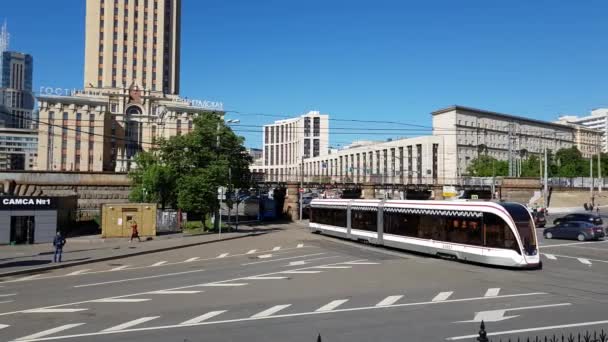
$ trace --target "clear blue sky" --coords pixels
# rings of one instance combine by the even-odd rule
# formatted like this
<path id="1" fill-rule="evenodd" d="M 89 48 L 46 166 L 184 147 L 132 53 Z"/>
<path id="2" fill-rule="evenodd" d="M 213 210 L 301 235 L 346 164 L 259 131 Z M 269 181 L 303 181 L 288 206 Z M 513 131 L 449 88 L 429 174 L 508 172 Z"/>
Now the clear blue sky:
<path id="1" fill-rule="evenodd" d="M 248 146 L 261 146 L 261 129 L 252 126 L 268 123 L 279 118 L 250 114 L 255 113 L 291 116 L 310 110 L 318 110 L 340 119 L 387 120 L 431 126 L 431 110 L 456 104 L 549 120 L 562 113 L 585 114 L 593 108 L 608 106 L 608 3 L 604 0 L 575 1 L 483 0 L 408 1 L 308 0 L 304 1 L 266 0 L 183 0 L 181 92 L 185 97 L 223 101 L 226 109 L 241 111 L 228 117 L 241 120 Z M 3 1 L 0 10 L 0 20 L 7 18 L 12 36 L 11 49 L 31 53 L 35 59 L 34 86 L 82 87 L 84 43 L 84 0 Z M 332 144 L 344 144 L 353 139 L 381 139 L 425 133 L 405 131 L 381 135 L 366 134 L 366 128 L 400 128 L 404 126 L 331 122 L 330 126 L 360 128 L 355 134 L 331 136 Z"/>

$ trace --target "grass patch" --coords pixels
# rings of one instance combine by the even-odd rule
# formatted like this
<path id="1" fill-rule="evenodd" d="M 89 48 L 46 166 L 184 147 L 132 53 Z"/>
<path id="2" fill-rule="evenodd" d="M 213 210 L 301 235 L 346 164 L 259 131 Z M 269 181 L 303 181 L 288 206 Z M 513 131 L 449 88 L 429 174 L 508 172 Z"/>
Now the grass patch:
<path id="1" fill-rule="evenodd" d="M 189 221 L 183 224 L 183 229 L 184 233 L 192 235 L 195 234 L 201 234 L 207 232 L 215 232 L 217 231 L 213 228 L 213 224 L 211 218 L 207 218 L 204 227 L 201 221 Z M 225 232 L 229 231 L 231 228 L 222 221 L 222 231 Z"/>

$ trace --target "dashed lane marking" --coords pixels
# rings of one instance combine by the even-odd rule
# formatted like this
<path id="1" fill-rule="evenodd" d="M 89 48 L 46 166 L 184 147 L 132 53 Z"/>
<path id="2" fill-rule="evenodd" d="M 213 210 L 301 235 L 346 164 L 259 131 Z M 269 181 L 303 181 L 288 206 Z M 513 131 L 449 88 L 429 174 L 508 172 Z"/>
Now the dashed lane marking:
<path id="1" fill-rule="evenodd" d="M 347 262 L 344 264 L 353 265 L 377 265 L 380 263 L 372 262 Z"/>
<path id="2" fill-rule="evenodd" d="M 304 244 L 300 243 L 301 244 L 298 244 L 296 248 L 300 248 L 304 247 Z"/>
<path id="3" fill-rule="evenodd" d="M 583 258 L 577 258 L 577 260 L 583 264 L 588 265 L 592 265 L 591 261 L 589 259 Z"/>
<path id="4" fill-rule="evenodd" d="M 253 250 L 250 250 L 245 254 L 249 255 L 247 254 L 252 254 L 256 252 L 258 250 L 254 249 L 251 249 Z"/>
<path id="5" fill-rule="evenodd" d="M 8 327 L 11 325 L 1 324 L 0 325 L 0 329 L 3 329 Z"/>
<path id="6" fill-rule="evenodd" d="M 0 301 L 0 305 L 1 304 L 7 303 L 14 302 L 14 300 L 7 300 L 5 301 Z"/>
<path id="7" fill-rule="evenodd" d="M 285 309 L 290 306 L 292 305 L 290 304 L 287 304 L 283 305 L 277 305 L 265 310 L 251 316 L 251 318 L 261 318 L 268 317 L 280 311 Z"/>
<path id="8" fill-rule="evenodd" d="M 152 294 L 165 294 L 169 295 L 174 294 L 195 294 L 203 292 L 204 291 L 196 290 L 161 290 L 159 291 L 154 291 L 149 293 Z"/>
<path id="9" fill-rule="evenodd" d="M 402 298 L 403 298 L 403 295 L 396 295 L 392 296 L 389 296 L 384 299 L 375 305 L 379 307 L 393 305 L 394 304 Z"/>
<path id="10" fill-rule="evenodd" d="M 579 242 L 570 243 L 558 244 L 554 244 L 544 245 L 540 245 L 540 249 L 550 248 L 554 247 L 573 246 L 587 244 L 595 244 L 608 243 L 608 240 L 602 240 L 604 241 L 599 241 Z"/>
<path id="11" fill-rule="evenodd" d="M 489 301 L 499 299 L 522 297 L 527 297 L 543 295 L 548 295 L 544 292 L 527 293 L 508 295 L 503 295 L 492 297 L 477 297 L 447 300 L 439 302 L 434 302 L 430 301 L 424 302 L 406 303 L 383 306 L 373 306 L 338 309 L 327 311 L 318 311 L 283 314 L 274 315 L 278 312 L 290 306 L 289 304 L 275 306 L 247 318 L 213 321 L 202 321 L 198 323 L 179 324 L 138 328 L 126 329 L 118 331 L 108 332 L 98 332 L 68 335 L 30 339 L 29 342 L 50 340 L 54 340 L 113 334 L 117 334 L 171 329 L 188 327 L 253 321 L 267 319 L 276 319 L 294 317 L 301 317 L 324 314 L 333 314 L 347 312 L 351 312 L 403 307 L 433 305 L 443 305 L 449 303 L 484 301 Z M 592 322 L 586 325 L 601 324 L 606 324 L 608 321 L 603 321 L 599 322 Z M 545 327 L 546 330 L 556 327 Z M 476 337 L 479 335 L 474 335 L 466 338 Z"/>
<path id="12" fill-rule="evenodd" d="M 66 276 L 73 276 L 81 274 L 91 270 L 92 269 L 83 269 L 79 270 L 66 274 Z"/>
<path id="13" fill-rule="evenodd" d="M 251 262 L 242 264 L 242 266 L 252 265 L 257 264 L 272 262 L 282 261 L 287 260 L 304 258 L 314 256 L 323 255 L 327 253 L 312 253 L 314 254 L 310 254 L 297 256 L 290 257 L 280 258 L 270 260 Z M 321 259 L 323 258 L 318 258 L 314 259 L 309 259 L 312 260 L 316 260 Z M 264 256 L 260 256 L 257 258 L 261 258 Z M 269 255 L 272 256 L 272 254 Z M 266 258 L 265 255 L 264 258 Z M 324 257 L 327 258 L 329 257 Z"/>
<path id="14" fill-rule="evenodd" d="M 300 271 L 285 271 L 281 273 L 290 274 L 312 274 L 321 273 L 322 271 L 307 270 L 304 270 Z"/>
<path id="15" fill-rule="evenodd" d="M 18 294 L 16 293 L 10 293 L 8 294 L 0 294 L 0 297 L 8 297 L 15 296 Z"/>
<path id="16" fill-rule="evenodd" d="M 335 265 L 337 266 L 319 266 L 314 268 L 329 269 L 349 269 L 353 267 L 351 266 L 341 266 Z"/>
<path id="17" fill-rule="evenodd" d="M 47 309 L 41 308 L 43 309 L 36 309 L 23 311 L 23 313 L 70 313 L 84 311 L 88 310 L 89 309 L 83 308 L 63 308 L 65 309 L 57 308 L 51 308 Z"/>
<path id="18" fill-rule="evenodd" d="M 243 279 L 250 280 L 277 280 L 286 279 L 289 277 L 279 276 L 254 276 L 252 277 L 248 277 Z"/>
<path id="19" fill-rule="evenodd" d="M 571 256 L 555 254 L 553 255 L 560 258 L 576 259 L 580 262 L 582 262 L 580 257 Z M 584 260 L 586 260 L 590 262 L 607 263 L 608 263 L 608 260 L 604 260 L 589 258 L 584 258 Z"/>
<path id="20" fill-rule="evenodd" d="M 200 257 L 194 257 L 190 258 L 184 261 L 186 263 L 192 262 L 196 261 L 200 259 Z"/>
<path id="21" fill-rule="evenodd" d="M 335 309 L 341 305 L 349 301 L 347 300 L 349 299 L 339 299 L 341 300 L 336 300 L 332 301 L 314 311 L 317 311 L 315 312 L 331 311 Z"/>
<path id="22" fill-rule="evenodd" d="M 448 291 L 450 292 L 441 292 L 431 300 L 434 302 L 439 302 L 447 300 L 453 293 L 453 291 Z M 486 294 L 487 296 L 487 293 Z"/>
<path id="23" fill-rule="evenodd" d="M 279 246 L 275 247 L 271 250 L 274 251 L 278 251 L 282 248 Z"/>
<path id="24" fill-rule="evenodd" d="M 129 265 L 122 265 L 124 266 L 120 266 L 110 269 L 110 271 L 118 271 L 123 270 L 129 267 Z"/>
<path id="25" fill-rule="evenodd" d="M 210 283 L 206 284 L 203 284 L 198 286 L 213 287 L 223 287 L 240 286 L 244 286 L 249 284 L 247 283 Z"/>
<path id="26" fill-rule="evenodd" d="M 25 281 L 34 279 L 38 278 L 42 276 L 41 274 L 34 274 L 36 275 L 32 275 L 16 279 L 15 281 Z"/>
<path id="27" fill-rule="evenodd" d="M 258 258 L 261 259 L 271 258 L 274 255 L 270 254 L 265 254 L 263 255 L 259 255 Z"/>
<path id="28" fill-rule="evenodd" d="M 224 253 L 220 254 L 217 258 L 224 258 L 228 256 L 230 254 L 228 253 Z"/>
<path id="29" fill-rule="evenodd" d="M 103 298 L 105 299 L 100 299 L 91 301 L 91 302 L 98 303 L 134 303 L 148 301 L 151 299 L 145 298 Z"/>
<path id="30" fill-rule="evenodd" d="M 159 318 L 161 316 L 152 316 L 148 317 L 144 317 L 130 321 L 102 330 L 102 332 L 111 332 L 124 330 L 143 323 Z"/>
<path id="31" fill-rule="evenodd" d="M 543 253 L 543 255 L 546 255 L 544 256 L 551 260 L 557 260 L 556 256 L 552 254 Z"/>
<path id="32" fill-rule="evenodd" d="M 184 325 L 195 324 L 200 323 L 207 320 L 226 312 L 226 310 L 220 310 L 218 311 L 212 311 L 202 315 L 180 323 L 180 325 Z"/>
<path id="33" fill-rule="evenodd" d="M 204 269 L 197 270 L 192 270 L 188 271 L 156 275 L 143 277 L 131 278 L 102 282 L 86 284 L 77 285 L 73 286 L 75 288 L 88 287 L 104 285 L 118 283 L 134 281 L 141 280 L 156 278 L 164 277 L 168 277 L 178 275 L 193 273 L 200 272 L 204 271 Z"/>
<path id="34" fill-rule="evenodd" d="M 499 292 L 500 292 L 500 288 L 489 288 L 486 292 L 484 296 L 487 297 L 494 297 L 498 296 Z"/>
<path id="35" fill-rule="evenodd" d="M 16 339 L 16 341 L 20 341 L 31 340 L 41 338 L 59 332 L 74 328 L 82 325 L 85 323 L 75 323 L 71 324 L 68 324 L 64 325 L 54 328 L 46 330 L 30 335 L 26 336 Z"/>
<path id="36" fill-rule="evenodd" d="M 165 264 L 168 262 L 166 261 L 160 261 L 155 263 L 149 266 L 153 267 L 160 266 Z"/>

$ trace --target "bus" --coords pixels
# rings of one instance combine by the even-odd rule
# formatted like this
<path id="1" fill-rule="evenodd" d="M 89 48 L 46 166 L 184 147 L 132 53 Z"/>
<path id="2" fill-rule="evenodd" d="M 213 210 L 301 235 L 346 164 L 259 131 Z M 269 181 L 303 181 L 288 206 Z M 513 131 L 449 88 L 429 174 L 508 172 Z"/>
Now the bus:
<path id="1" fill-rule="evenodd" d="M 343 238 L 453 259 L 483 264 L 519 268 L 542 268 L 534 222 L 527 208 L 518 203 L 494 202 L 383 200 L 313 199 L 311 205 L 309 229 L 313 232 L 336 236 Z"/>

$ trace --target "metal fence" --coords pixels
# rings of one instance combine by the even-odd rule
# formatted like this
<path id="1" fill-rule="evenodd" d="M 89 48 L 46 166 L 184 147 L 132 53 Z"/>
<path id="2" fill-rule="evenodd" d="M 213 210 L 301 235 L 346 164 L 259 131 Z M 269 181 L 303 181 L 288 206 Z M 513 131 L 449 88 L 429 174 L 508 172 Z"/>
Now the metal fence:
<path id="1" fill-rule="evenodd" d="M 562 177 L 554 177 L 548 179 L 548 185 L 552 187 L 571 188 L 588 188 L 601 186 L 602 187 L 608 187 L 608 178 L 601 178 L 579 177 L 570 178 Z"/>

